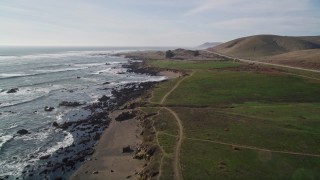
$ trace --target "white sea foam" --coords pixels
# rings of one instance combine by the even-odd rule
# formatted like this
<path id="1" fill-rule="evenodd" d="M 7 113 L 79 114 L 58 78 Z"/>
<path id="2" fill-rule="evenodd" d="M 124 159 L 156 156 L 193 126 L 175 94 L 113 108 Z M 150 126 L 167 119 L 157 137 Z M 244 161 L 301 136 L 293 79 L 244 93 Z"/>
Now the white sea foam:
<path id="1" fill-rule="evenodd" d="M 15 139 L 20 139 L 24 141 L 36 140 L 39 141 L 44 141 L 49 137 L 50 133 L 49 131 L 42 131 L 40 132 L 29 134 L 22 136 L 16 136 Z"/>
<path id="2" fill-rule="evenodd" d="M 5 78 L 14 77 L 18 77 L 29 76 L 32 74 L 18 73 L 0 73 L 0 78 Z"/>
<path id="3" fill-rule="evenodd" d="M 11 135 L 2 135 L 4 136 L 0 136 L 0 151 L 2 147 L 2 146 L 13 138 L 13 136 Z"/>
<path id="4" fill-rule="evenodd" d="M 112 65 L 117 64 L 122 64 L 124 62 L 115 61 L 113 62 L 107 62 Z"/>
<path id="5" fill-rule="evenodd" d="M 69 146 L 71 146 L 74 141 L 72 134 L 66 131 L 63 131 L 64 135 L 65 134 L 67 135 L 65 136 L 63 141 L 59 142 L 58 142 L 53 146 L 49 147 L 46 151 L 42 152 L 39 153 L 39 157 L 51 154 L 55 152 L 56 151 L 61 148 L 65 148 Z"/>
<path id="6" fill-rule="evenodd" d="M 0 107 L 7 107 L 26 103 L 31 102 L 38 99 L 46 96 L 49 92 L 58 87 L 52 86 L 50 90 L 50 88 L 34 88 L 36 89 L 30 88 L 19 88 L 19 90 L 15 93 L 7 93 L 7 91 L 4 91 L 0 93 L 1 97 L 0 98 L 4 103 L 0 104 Z M 10 98 L 10 102 L 9 100 Z"/>
<path id="7" fill-rule="evenodd" d="M 13 123 L 8 125 L 10 126 L 6 128 L 4 129 L 6 130 L 12 129 L 18 126 L 17 123 Z"/>
<path id="8" fill-rule="evenodd" d="M 97 75 L 98 74 L 107 73 L 112 71 L 112 68 L 107 68 L 103 70 L 102 70 L 92 73 L 93 74 Z"/>
<path id="9" fill-rule="evenodd" d="M 17 159 L 17 160 L 9 162 L 5 161 L 0 162 L 0 167 L 9 171 L 4 171 L 4 172 L 0 170 L 0 176 L 3 176 L 10 175 L 18 177 L 21 176 L 23 170 L 25 166 L 29 164 L 29 162 L 21 160 L 22 159 Z"/>
<path id="10" fill-rule="evenodd" d="M 60 72 L 69 71 L 73 71 L 86 69 L 89 67 L 84 67 L 80 68 L 67 68 L 55 69 L 51 69 L 43 70 L 45 69 L 38 70 L 34 70 L 34 71 L 43 73 L 47 73 Z"/>
<path id="11" fill-rule="evenodd" d="M 124 52 L 128 51 L 129 50 L 119 51 L 114 51 L 110 50 L 102 51 L 85 51 L 79 50 L 81 51 L 69 51 L 58 53 L 47 53 L 30 55 L 14 56 L 0 56 L 0 61 L 4 60 L 21 59 L 19 60 L 30 59 L 34 59 L 53 58 L 61 58 L 77 56 L 88 57 L 97 56 L 101 56 L 110 55 L 111 53 Z"/>
<path id="12" fill-rule="evenodd" d="M 91 115 L 91 111 L 89 110 L 85 110 L 81 109 L 83 110 L 73 110 L 66 112 L 63 113 L 65 114 L 60 114 L 56 116 L 56 118 L 57 122 L 61 124 L 61 123 L 70 122 L 74 122 L 83 120 L 87 118 Z"/>
<path id="13" fill-rule="evenodd" d="M 89 67 L 102 66 L 106 64 L 104 63 L 86 63 L 82 64 L 74 64 L 74 66 L 79 67 Z"/>

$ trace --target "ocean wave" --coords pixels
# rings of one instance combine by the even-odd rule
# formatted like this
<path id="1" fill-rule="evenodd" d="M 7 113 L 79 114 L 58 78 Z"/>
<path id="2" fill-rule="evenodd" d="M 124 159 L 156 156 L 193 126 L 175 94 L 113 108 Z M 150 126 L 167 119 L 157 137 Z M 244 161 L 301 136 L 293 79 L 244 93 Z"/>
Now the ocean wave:
<path id="1" fill-rule="evenodd" d="M 40 99 L 44 98 L 50 95 L 50 91 L 49 89 L 45 89 L 43 90 L 36 90 L 24 91 L 26 90 L 19 91 L 16 93 L 12 95 L 14 96 L 9 99 L 11 99 L 10 102 L 8 102 L 0 104 L 0 109 L 24 104 L 39 100 Z M 1 92 L 3 93 L 0 93 L 3 97 L 9 96 L 12 94 L 8 94 L 5 92 Z M 37 94 L 37 96 L 34 96 L 32 97 L 33 94 Z"/>
<path id="2" fill-rule="evenodd" d="M 29 134 L 22 136 L 16 136 L 15 139 L 19 139 L 25 141 L 29 141 L 33 140 L 44 141 L 48 138 L 51 133 L 48 131 L 42 131 L 40 132 Z"/>
<path id="3" fill-rule="evenodd" d="M 8 126 L 10 127 L 6 127 L 5 130 L 9 130 L 14 128 L 19 126 L 15 123 L 13 123 Z"/>
<path id="4" fill-rule="evenodd" d="M 82 68 L 69 68 L 53 69 L 41 69 L 33 70 L 34 72 L 38 72 L 40 73 L 30 74 L 16 74 L 4 73 L 0 74 L 0 79 L 11 79 L 24 77 L 37 76 L 49 74 L 53 73 L 57 73 L 70 71 L 74 71 L 86 69 L 89 67 L 84 67 Z"/>
<path id="5" fill-rule="evenodd" d="M 13 139 L 13 136 L 11 135 L 3 135 L 5 136 L 0 136 L 0 150 L 1 150 L 3 145 L 12 139 Z"/>
<path id="6" fill-rule="evenodd" d="M 128 71 L 127 70 L 126 68 L 118 67 L 112 67 L 110 69 L 110 67 L 108 68 L 94 72 L 95 73 L 90 73 L 94 75 L 102 74 L 106 73 L 107 74 L 113 74 L 111 75 L 118 74 L 124 74 Z"/>
<path id="7" fill-rule="evenodd" d="M 13 161 L 0 161 L 0 168 L 1 166 L 0 172 L 0 176 L 11 176 L 20 177 L 25 166 L 29 164 L 29 162 L 23 160 L 18 158 L 17 160 Z"/>
<path id="8" fill-rule="evenodd" d="M 51 69 L 37 70 L 33 70 L 33 71 L 45 73 L 51 73 L 60 72 L 73 71 L 86 69 L 89 67 L 84 67 L 82 68 L 67 68 L 55 69 Z"/>
<path id="9" fill-rule="evenodd" d="M 71 146 L 73 144 L 74 140 L 72 134 L 66 131 L 63 131 L 64 135 L 65 134 L 67 135 L 65 136 L 63 141 L 59 142 L 58 141 L 55 145 L 48 148 L 47 149 L 46 151 L 40 152 L 39 153 L 39 157 L 49 155 L 55 152 L 59 149 L 61 148 L 65 148 Z"/>
<path id="10" fill-rule="evenodd" d="M 83 67 L 90 68 L 88 67 L 102 66 L 106 64 L 104 63 L 78 63 L 74 64 L 74 66 L 79 67 Z"/>
<path id="11" fill-rule="evenodd" d="M 56 122 L 57 122 L 61 124 L 68 122 L 74 122 L 83 120 L 87 118 L 91 115 L 91 111 L 90 110 L 78 109 L 76 110 L 70 110 L 70 111 L 59 114 L 56 117 Z"/>
<path id="12" fill-rule="evenodd" d="M 23 59 L 35 59 L 52 58 L 61 58 L 79 56 L 83 57 L 100 56 L 104 56 L 109 55 L 114 52 L 109 50 L 101 51 L 86 51 L 81 50 L 77 51 L 68 51 L 53 53 L 46 53 L 29 55 L 11 56 L 0 56 L 0 61 L 2 60 Z"/>
<path id="13" fill-rule="evenodd" d="M 3 77 L 5 78 L 10 77 L 16 77 L 27 76 L 31 74 L 19 73 L 0 73 L 0 78 Z"/>
<path id="14" fill-rule="evenodd" d="M 93 73 L 90 73 L 96 75 L 109 72 L 110 73 L 113 69 L 112 68 L 108 68 L 106 69 L 97 71 Z M 115 72 L 117 72 L 116 70 Z"/>
<path id="15" fill-rule="evenodd" d="M 0 79 L 5 79 L 16 78 L 21 77 L 32 76 L 32 74 L 18 73 L 1 73 L 0 75 Z"/>

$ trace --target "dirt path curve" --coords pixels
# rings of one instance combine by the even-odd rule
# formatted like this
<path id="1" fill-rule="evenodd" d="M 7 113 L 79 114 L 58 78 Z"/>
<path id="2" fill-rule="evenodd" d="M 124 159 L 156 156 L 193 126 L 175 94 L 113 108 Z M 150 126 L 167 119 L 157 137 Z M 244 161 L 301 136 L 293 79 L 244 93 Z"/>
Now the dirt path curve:
<path id="1" fill-rule="evenodd" d="M 268 152 L 277 153 L 293 155 L 304 156 L 314 157 L 318 157 L 319 159 L 320 155 L 318 154 L 302 153 L 298 152 L 284 151 L 277 150 L 273 150 L 261 148 L 250 146 L 235 144 L 223 142 L 219 141 L 207 140 L 195 138 L 187 138 L 186 136 L 186 139 L 197 141 L 207 142 L 212 143 L 223 145 L 231 146 L 245 149 L 249 149 L 254 150 Z"/>
<path id="2" fill-rule="evenodd" d="M 258 61 L 256 61 L 245 59 L 233 57 L 219 53 L 211 51 L 205 50 L 201 50 L 209 53 L 210 53 L 227 58 L 237 60 L 241 62 L 252 63 L 265 65 L 269 65 L 273 66 L 286 68 L 291 69 L 307 71 L 312 72 L 320 73 L 320 70 L 309 69 L 297 67 L 290 66 L 277 64 L 264 62 Z"/>
<path id="3" fill-rule="evenodd" d="M 240 148 L 253 150 L 260 151 L 275 153 L 285 154 L 301 156 L 317 157 L 320 158 L 320 154 L 316 154 L 306 153 L 298 152 L 286 151 L 274 150 L 263 148 L 238 144 L 229 143 L 220 141 L 209 140 L 196 138 L 192 138 L 184 137 L 184 139 L 186 139 L 196 141 L 212 143 L 229 146 L 238 147 Z M 175 135 L 162 132 L 160 133 L 162 134 L 173 137 L 178 137 Z"/>
<path id="4" fill-rule="evenodd" d="M 157 178 L 157 180 L 159 180 L 161 176 L 162 172 L 163 161 L 166 154 L 164 149 L 163 148 L 160 144 L 159 142 L 159 138 L 158 136 L 159 134 L 156 130 L 155 126 L 153 125 L 153 129 L 155 133 L 156 131 L 156 141 L 158 146 L 159 146 L 162 153 L 162 155 L 159 167 L 159 174 Z M 161 109 L 159 109 L 156 116 L 159 116 L 160 112 Z M 153 123 L 154 124 L 154 120 Z"/>
<path id="5" fill-rule="evenodd" d="M 182 176 L 180 161 L 180 152 L 183 139 L 183 128 L 182 123 L 180 119 L 176 113 L 170 109 L 166 107 L 163 108 L 167 110 L 175 117 L 175 118 L 177 121 L 179 129 L 179 134 L 178 141 L 175 148 L 174 159 L 174 169 L 175 179 L 179 180 L 183 179 Z"/>
<path id="6" fill-rule="evenodd" d="M 166 93 L 162 99 L 161 98 L 160 104 L 163 104 L 169 95 L 179 86 L 181 82 L 185 80 L 187 78 L 191 76 L 193 76 L 191 75 L 195 72 L 193 72 L 188 76 L 186 76 L 176 83 L 176 84 L 170 91 Z"/>
<path id="7" fill-rule="evenodd" d="M 167 107 L 162 107 L 171 113 L 175 118 L 178 124 L 179 130 L 178 141 L 175 147 L 174 154 L 174 171 L 175 179 L 178 180 L 183 180 L 182 175 L 180 161 L 180 155 L 181 147 L 183 139 L 183 128 L 182 123 L 179 117 L 174 111 Z M 183 81 L 187 78 L 193 75 L 194 72 L 193 71 L 190 75 L 183 78 L 179 81 L 176 84 L 170 91 L 166 93 L 162 99 L 161 98 L 160 104 L 163 104 L 167 98 L 180 84 Z"/>

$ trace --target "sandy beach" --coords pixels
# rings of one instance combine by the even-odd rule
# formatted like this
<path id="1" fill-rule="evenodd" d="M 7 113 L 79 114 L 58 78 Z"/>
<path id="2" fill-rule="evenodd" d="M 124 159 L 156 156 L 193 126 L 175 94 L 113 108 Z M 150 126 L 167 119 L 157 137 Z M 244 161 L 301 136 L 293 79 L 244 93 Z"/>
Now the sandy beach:
<path id="1" fill-rule="evenodd" d="M 138 172 L 141 172 L 145 163 L 145 160 L 141 160 L 133 159 L 134 153 L 123 153 L 122 148 L 129 145 L 132 149 L 136 149 L 141 142 L 139 135 L 141 131 L 141 127 L 139 125 L 139 121 L 135 118 L 129 120 L 123 121 L 116 121 L 114 120 L 119 114 L 123 112 L 121 109 L 110 114 L 112 121 L 110 125 L 104 132 L 99 142 L 95 148 L 95 152 L 74 174 L 70 179 L 74 180 L 103 179 L 124 179 L 129 178 L 138 179 Z"/>
<path id="2" fill-rule="evenodd" d="M 96 147 L 94 147 L 95 151 L 92 156 L 87 158 L 85 162 L 81 166 L 70 178 L 72 180 L 86 180 L 91 179 L 95 180 L 106 179 L 136 179 L 140 178 L 139 173 L 143 171 L 144 165 L 148 162 L 143 159 L 142 160 L 134 159 L 134 152 L 130 153 L 123 153 L 123 148 L 129 146 L 134 150 L 136 150 L 142 142 L 142 137 L 140 134 L 143 130 L 139 123 L 139 121 L 136 117 L 128 120 L 122 121 L 117 121 L 114 119 L 120 115 L 120 114 L 129 110 L 126 109 L 122 110 L 116 110 L 110 113 L 111 122 L 109 126 L 103 133 Z M 167 71 L 162 71 L 158 73 L 158 75 L 165 76 L 169 79 L 177 78 L 183 75 L 179 72 Z"/>

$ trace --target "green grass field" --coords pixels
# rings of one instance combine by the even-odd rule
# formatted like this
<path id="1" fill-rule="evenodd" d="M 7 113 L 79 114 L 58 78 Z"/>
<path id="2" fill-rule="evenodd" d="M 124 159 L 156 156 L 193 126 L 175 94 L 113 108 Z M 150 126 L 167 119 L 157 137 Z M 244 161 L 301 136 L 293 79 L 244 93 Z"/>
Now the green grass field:
<path id="1" fill-rule="evenodd" d="M 151 99 L 150 100 L 151 102 L 156 103 L 160 103 L 161 100 L 164 95 L 165 94 L 169 91 L 170 91 L 173 86 L 181 79 L 179 78 L 175 79 L 173 79 L 169 81 L 164 82 L 159 85 L 155 88 L 153 90 L 153 95 Z"/>
<path id="2" fill-rule="evenodd" d="M 168 105 L 182 105 L 186 106 L 190 105 L 205 106 L 215 106 L 235 103 L 254 102 L 293 102 L 291 103 L 300 102 L 320 102 L 320 83 L 310 83 L 305 81 L 301 78 L 284 75 L 279 75 L 259 74 L 252 72 L 215 71 L 214 70 L 210 71 L 203 70 L 201 71 L 196 71 L 193 75 L 187 79 L 171 94 L 166 103 Z"/>
<path id="3" fill-rule="evenodd" d="M 306 154 L 320 155 L 320 81 L 310 79 L 294 75 L 289 75 L 285 72 L 269 73 L 246 71 L 233 71 L 224 67 L 238 67 L 238 63 L 222 61 L 208 62 L 153 61 L 149 64 L 157 67 L 175 69 L 192 70 L 193 74 L 182 82 L 167 98 L 163 106 L 169 106 L 181 119 L 184 130 L 184 139 L 181 150 L 180 162 L 182 169 L 182 175 L 184 179 L 320 179 L 320 157 L 307 156 Z M 170 152 L 175 144 L 174 139 L 178 132 L 172 121 L 173 117 L 163 110 L 155 123 L 156 129 L 167 134 L 160 134 L 159 139 L 165 150 Z M 152 102 L 159 103 L 161 99 L 180 79 L 176 79 L 160 84 L 154 91 Z M 171 170 L 166 166 L 163 173 L 173 174 Z M 245 147 L 249 146 L 260 149 L 266 149 L 271 151 L 263 151 Z M 236 150 L 230 145 L 239 146 Z M 165 162 L 170 164 L 170 158 Z M 168 174 L 162 177 L 170 177 Z M 302 153 L 297 155 L 291 153 Z"/>
<path id="4" fill-rule="evenodd" d="M 235 63 L 228 61 L 176 61 L 178 60 L 172 61 L 156 60 L 154 61 L 150 61 L 150 64 L 151 66 L 165 69 L 171 69 L 190 70 L 217 68 L 234 67 L 235 67 L 239 65 L 239 63 Z"/>
<path id="5" fill-rule="evenodd" d="M 140 108 L 147 114 L 160 112 L 159 113 L 159 114 L 155 116 L 152 117 L 153 124 L 156 131 L 157 136 L 156 134 L 157 141 L 156 138 L 153 142 L 154 144 L 159 145 L 162 151 L 158 154 L 156 156 L 153 161 L 157 161 L 152 165 L 158 167 L 162 169 L 162 173 L 160 177 L 160 179 L 173 179 L 174 175 L 173 168 L 173 158 L 174 148 L 176 143 L 178 132 L 177 128 L 177 124 L 174 118 L 167 110 L 160 108 Z M 162 157 L 163 159 L 161 164 L 161 161 Z"/>
<path id="6" fill-rule="evenodd" d="M 290 155 L 270 153 L 261 151 L 242 149 L 239 151 L 234 151 L 231 147 L 222 145 L 205 143 L 189 140 L 188 139 L 183 142 L 182 153 L 183 175 L 184 179 L 199 179 L 203 180 L 220 179 L 248 179 L 253 180 L 260 179 L 264 179 L 268 180 L 273 179 L 285 179 L 306 180 L 319 179 L 320 163 L 319 159 L 316 159 L 312 157 L 303 157 Z"/>

